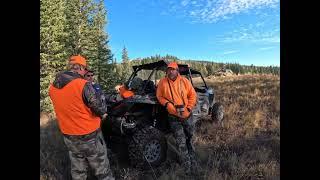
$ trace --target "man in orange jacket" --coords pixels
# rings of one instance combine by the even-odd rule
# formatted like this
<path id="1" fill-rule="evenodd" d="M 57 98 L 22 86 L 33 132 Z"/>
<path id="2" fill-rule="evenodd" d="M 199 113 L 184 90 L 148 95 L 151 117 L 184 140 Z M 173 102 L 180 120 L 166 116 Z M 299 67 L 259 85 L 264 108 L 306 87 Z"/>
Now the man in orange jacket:
<path id="1" fill-rule="evenodd" d="M 179 74 L 178 67 L 177 63 L 171 62 L 167 67 L 166 76 L 159 81 L 157 89 L 156 94 L 158 100 L 161 105 L 165 106 L 168 112 L 168 119 L 170 127 L 174 134 L 180 156 L 181 163 L 185 170 L 187 174 L 191 174 L 191 166 L 196 165 L 195 154 L 194 148 L 192 143 L 192 139 L 194 132 L 194 126 L 192 116 L 192 110 L 196 103 L 197 95 L 190 81 L 184 77 Z"/>
<path id="2" fill-rule="evenodd" d="M 70 70 L 56 74 L 56 78 L 49 88 L 49 94 L 52 101 L 57 118 L 58 125 L 64 137 L 64 141 L 68 149 L 71 163 L 71 173 L 72 179 L 86 180 L 87 176 L 87 167 L 90 166 L 94 171 L 96 177 L 101 180 L 114 179 L 110 169 L 105 142 L 100 128 L 101 118 L 105 119 L 107 115 L 106 110 L 98 99 L 95 90 L 90 82 L 82 78 L 87 71 L 86 68 L 87 66 L 85 57 L 79 56 L 71 56 L 69 63 L 69 69 Z"/>

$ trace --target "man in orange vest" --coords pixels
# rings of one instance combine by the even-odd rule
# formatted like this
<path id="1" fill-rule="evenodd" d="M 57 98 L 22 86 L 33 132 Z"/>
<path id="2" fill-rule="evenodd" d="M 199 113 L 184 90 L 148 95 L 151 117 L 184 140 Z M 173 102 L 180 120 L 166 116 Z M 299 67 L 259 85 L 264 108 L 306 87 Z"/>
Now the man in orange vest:
<path id="1" fill-rule="evenodd" d="M 49 94 L 53 104 L 59 127 L 64 137 L 64 141 L 68 149 L 71 162 L 71 173 L 72 179 L 83 180 L 87 179 L 87 169 L 89 165 L 92 168 L 96 177 L 101 180 L 114 179 L 109 165 L 109 161 L 107 157 L 107 151 L 104 139 L 100 127 L 101 119 L 105 119 L 107 115 L 106 112 L 101 103 L 98 99 L 92 84 L 83 78 L 83 76 L 86 72 L 87 63 L 84 57 L 78 55 L 76 56 L 72 56 L 69 61 L 69 70 L 57 74 L 53 84 L 50 85 L 49 90 Z"/>
<path id="2" fill-rule="evenodd" d="M 197 163 L 195 159 L 195 153 L 192 141 L 192 139 L 194 132 L 194 126 L 192 116 L 192 110 L 196 103 L 197 95 L 190 81 L 184 77 L 179 74 L 178 65 L 174 61 L 167 65 L 166 76 L 159 81 L 157 89 L 156 94 L 158 100 L 161 105 L 165 106 L 168 112 L 168 120 L 175 139 L 176 139 L 177 148 L 180 154 L 180 159 L 181 163 L 185 170 L 187 174 L 191 173 L 191 166 L 197 166 Z"/>

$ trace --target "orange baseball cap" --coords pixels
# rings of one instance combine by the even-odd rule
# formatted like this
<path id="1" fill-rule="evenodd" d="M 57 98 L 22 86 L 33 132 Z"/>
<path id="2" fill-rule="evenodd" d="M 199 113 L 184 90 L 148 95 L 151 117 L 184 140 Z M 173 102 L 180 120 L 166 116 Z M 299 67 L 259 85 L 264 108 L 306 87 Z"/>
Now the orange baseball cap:
<path id="1" fill-rule="evenodd" d="M 172 62 L 168 64 L 167 68 L 179 69 L 178 68 L 178 64 L 176 62 Z"/>
<path id="2" fill-rule="evenodd" d="M 71 56 L 69 60 L 70 63 L 73 64 L 79 64 L 86 67 L 87 65 L 86 60 L 83 56 L 79 55 L 75 55 L 77 56 Z"/>

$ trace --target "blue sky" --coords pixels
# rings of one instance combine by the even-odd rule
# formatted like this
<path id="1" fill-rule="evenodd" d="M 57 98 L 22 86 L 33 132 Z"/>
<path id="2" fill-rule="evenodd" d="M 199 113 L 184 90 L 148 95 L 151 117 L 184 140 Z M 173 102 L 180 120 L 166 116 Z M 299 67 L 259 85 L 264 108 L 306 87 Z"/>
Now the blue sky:
<path id="1" fill-rule="evenodd" d="M 280 65 L 280 0 L 174 0 L 105 0 L 105 4 L 107 11 L 107 25 L 105 29 L 109 36 L 109 45 L 117 61 L 121 62 L 121 53 L 124 46 L 127 48 L 130 59 L 140 58 L 151 56 L 158 54 L 162 56 L 168 54 L 176 56 L 181 59 L 207 60 L 217 62 L 235 62 L 248 65 Z"/>

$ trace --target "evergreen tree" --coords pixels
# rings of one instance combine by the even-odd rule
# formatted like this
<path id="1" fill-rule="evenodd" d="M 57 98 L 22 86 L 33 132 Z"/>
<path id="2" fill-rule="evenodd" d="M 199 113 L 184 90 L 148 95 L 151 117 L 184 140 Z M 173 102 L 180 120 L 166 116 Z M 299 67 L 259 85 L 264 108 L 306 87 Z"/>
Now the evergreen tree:
<path id="1" fill-rule="evenodd" d="M 104 2 L 103 0 L 99 0 L 97 7 L 97 12 L 94 18 L 94 25 L 96 32 L 97 36 L 96 40 L 97 46 L 97 62 L 96 66 L 97 72 L 98 82 L 103 88 L 104 89 L 110 89 L 116 85 L 116 82 L 113 77 L 115 76 L 115 75 L 112 70 L 113 70 L 113 56 L 109 47 L 108 46 L 108 36 L 106 32 L 105 34 L 104 28 L 106 24 L 106 14 L 107 14 L 106 10 L 104 6 Z"/>
<path id="2" fill-rule="evenodd" d="M 63 40 L 66 36 L 65 30 L 66 20 L 64 13 L 65 4 L 64 0 L 40 0 L 40 17 L 41 15 L 40 24 L 40 84 L 40 112 L 47 112 L 52 111 L 52 105 L 50 99 L 48 95 L 48 89 L 50 82 L 52 82 L 56 73 L 64 68 L 66 64 L 66 53 L 64 49 L 64 45 Z"/>
<path id="3" fill-rule="evenodd" d="M 214 69 L 212 64 L 207 64 L 206 67 L 206 71 L 207 69 L 208 76 L 213 74 L 214 73 Z"/>
<path id="4" fill-rule="evenodd" d="M 98 77 L 98 82 L 105 88 L 109 87 L 114 84 L 112 81 L 114 76 L 114 65 L 112 61 L 113 56 L 108 46 L 108 35 L 103 31 L 106 23 L 106 11 L 103 0 L 96 1 L 92 0 L 41 0 L 40 15 L 40 99 L 40 103 L 41 111 L 52 111 L 52 106 L 48 94 L 48 88 L 49 84 L 54 78 L 55 74 L 59 71 L 63 70 L 66 66 L 68 58 L 72 55 L 80 54 L 88 59 L 88 64 L 90 69 L 94 70 Z"/>
<path id="5" fill-rule="evenodd" d="M 130 61 L 128 56 L 128 52 L 125 46 L 122 51 L 122 69 L 121 67 L 122 73 L 121 71 L 122 77 L 121 75 L 122 82 L 126 81 L 126 79 L 127 81 L 131 73 L 131 68 Z"/>
<path id="6" fill-rule="evenodd" d="M 104 23 L 97 17 L 99 14 L 99 5 L 92 0 L 66 0 L 67 4 L 66 6 L 67 28 L 68 37 L 66 39 L 66 43 L 68 55 L 73 55 L 80 54 L 85 57 L 88 61 L 88 65 L 92 70 L 97 71 L 98 63 L 99 50 L 98 45 L 99 39 L 101 38 L 101 34 L 97 33 L 100 31 L 100 26 Z"/>
<path id="7" fill-rule="evenodd" d="M 66 7 L 65 11 L 67 23 L 66 27 L 66 31 L 68 35 L 65 42 L 66 44 L 67 52 L 69 56 L 79 54 L 83 53 L 82 52 L 81 40 L 85 38 L 83 35 L 83 29 L 86 23 L 82 17 L 82 0 L 66 0 Z"/>

